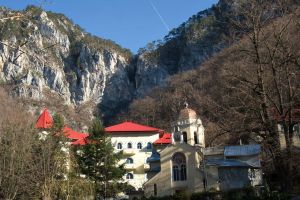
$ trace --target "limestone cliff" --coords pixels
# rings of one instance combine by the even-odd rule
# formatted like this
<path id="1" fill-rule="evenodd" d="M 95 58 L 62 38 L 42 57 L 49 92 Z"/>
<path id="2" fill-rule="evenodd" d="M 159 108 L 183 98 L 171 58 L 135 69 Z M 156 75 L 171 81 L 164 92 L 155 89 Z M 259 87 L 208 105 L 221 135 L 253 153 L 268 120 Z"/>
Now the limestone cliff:
<path id="1" fill-rule="evenodd" d="M 171 31 L 162 41 L 158 41 L 148 44 L 146 48 L 141 49 L 137 55 L 132 55 L 129 50 L 123 48 L 111 41 L 102 39 L 91 35 L 80 28 L 63 15 L 44 11 L 36 7 L 30 6 L 22 11 L 15 11 L 4 8 L 0 8 L 0 42 L 0 80 L 2 84 L 11 86 L 11 94 L 40 102 L 50 102 L 55 97 L 61 100 L 57 103 L 76 108 L 85 105 L 92 105 L 88 107 L 90 115 L 96 108 L 100 108 L 102 114 L 109 117 L 114 115 L 119 111 L 125 108 L 133 99 L 144 96 L 154 87 L 164 85 L 169 76 L 196 67 L 217 52 L 227 44 L 222 37 L 223 32 L 217 23 L 218 19 L 217 10 L 221 6 L 217 4 L 214 8 L 199 12 L 179 27 Z"/>
<path id="2" fill-rule="evenodd" d="M 130 53 L 117 45 L 110 41 L 97 38 L 86 33 L 62 15 L 46 12 L 34 7 L 29 7 L 25 11 L 19 12 L 13 11 L 3 8 L 0 11 L 0 18 L 5 19 L 14 16 L 19 16 L 5 20 L 2 24 L 0 35 L 0 79 L 2 84 L 8 84 L 13 85 L 12 94 L 41 101 L 51 98 L 51 94 L 55 94 L 61 97 L 63 103 L 74 107 L 87 102 L 93 102 L 95 105 L 102 102 L 107 102 L 106 110 L 113 109 L 115 104 L 119 104 L 125 102 L 129 102 L 132 98 L 134 89 L 127 76 L 127 69 L 129 65 Z"/>

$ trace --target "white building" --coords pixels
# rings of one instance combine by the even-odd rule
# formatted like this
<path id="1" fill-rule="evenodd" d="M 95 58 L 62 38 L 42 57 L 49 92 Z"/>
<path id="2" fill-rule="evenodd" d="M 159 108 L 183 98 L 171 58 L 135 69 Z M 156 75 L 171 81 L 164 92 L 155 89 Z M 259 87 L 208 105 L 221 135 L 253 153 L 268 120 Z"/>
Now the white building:
<path id="1" fill-rule="evenodd" d="M 153 143 L 159 139 L 159 135 L 163 132 L 156 128 L 142 125 L 131 122 L 126 122 L 108 127 L 105 130 L 111 137 L 112 144 L 115 148 L 115 152 L 122 152 L 122 158 L 118 164 L 125 164 L 126 174 L 124 175 L 124 179 L 137 190 L 142 190 L 142 186 L 147 180 L 146 172 L 149 168 L 149 164 L 146 162 L 148 157 L 150 157 L 152 153 Z"/>

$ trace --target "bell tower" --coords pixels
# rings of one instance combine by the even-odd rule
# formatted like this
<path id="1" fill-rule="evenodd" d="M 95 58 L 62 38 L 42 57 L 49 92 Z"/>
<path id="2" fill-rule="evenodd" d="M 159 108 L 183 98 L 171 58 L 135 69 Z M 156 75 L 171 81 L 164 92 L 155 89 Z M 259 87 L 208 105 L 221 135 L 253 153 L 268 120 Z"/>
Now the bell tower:
<path id="1" fill-rule="evenodd" d="M 204 132 L 205 130 L 201 120 L 197 115 L 195 111 L 189 108 L 188 104 L 186 102 L 185 104 L 185 108 L 180 111 L 177 121 L 176 121 L 172 124 L 173 132 L 173 142 L 174 144 L 179 143 L 184 143 L 188 144 L 192 146 L 196 146 L 205 147 L 205 137 Z"/>

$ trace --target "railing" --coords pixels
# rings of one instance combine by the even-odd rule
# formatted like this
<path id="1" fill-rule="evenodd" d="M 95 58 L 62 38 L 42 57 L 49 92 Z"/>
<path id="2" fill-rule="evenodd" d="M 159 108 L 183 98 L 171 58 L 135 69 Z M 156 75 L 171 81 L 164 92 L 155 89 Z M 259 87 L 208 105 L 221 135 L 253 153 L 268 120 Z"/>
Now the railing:
<path id="1" fill-rule="evenodd" d="M 133 155 L 137 152 L 136 151 L 135 149 L 131 149 L 127 148 L 128 149 L 123 149 L 123 154 L 126 155 Z"/>
<path id="2" fill-rule="evenodd" d="M 127 164 L 127 162 L 124 166 L 124 169 L 128 170 L 132 170 L 136 169 L 136 165 L 132 163 Z"/>

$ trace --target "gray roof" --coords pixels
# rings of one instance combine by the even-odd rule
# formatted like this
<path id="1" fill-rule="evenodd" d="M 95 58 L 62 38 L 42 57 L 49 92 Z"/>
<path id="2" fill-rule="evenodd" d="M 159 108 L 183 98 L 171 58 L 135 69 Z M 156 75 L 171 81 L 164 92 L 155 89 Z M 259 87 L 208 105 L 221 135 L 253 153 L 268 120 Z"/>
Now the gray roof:
<path id="1" fill-rule="evenodd" d="M 227 167 L 240 167 L 255 168 L 259 168 L 261 167 L 260 163 L 258 159 L 256 160 L 249 160 L 245 161 L 229 159 L 210 159 L 206 161 L 206 165 L 210 166 Z"/>
<path id="2" fill-rule="evenodd" d="M 247 156 L 256 155 L 260 154 L 261 150 L 261 146 L 257 144 L 253 144 L 251 145 L 232 146 L 226 146 L 224 150 L 224 156 Z"/>
<path id="3" fill-rule="evenodd" d="M 246 163 L 236 160 L 232 160 L 220 159 L 209 159 L 211 160 L 207 160 L 206 164 L 209 166 L 213 166 L 228 167 L 252 167 Z"/>
<path id="4" fill-rule="evenodd" d="M 224 151 L 224 147 L 206 147 L 208 148 L 203 148 L 202 150 L 203 154 L 208 156 L 211 155 L 223 155 Z"/>

